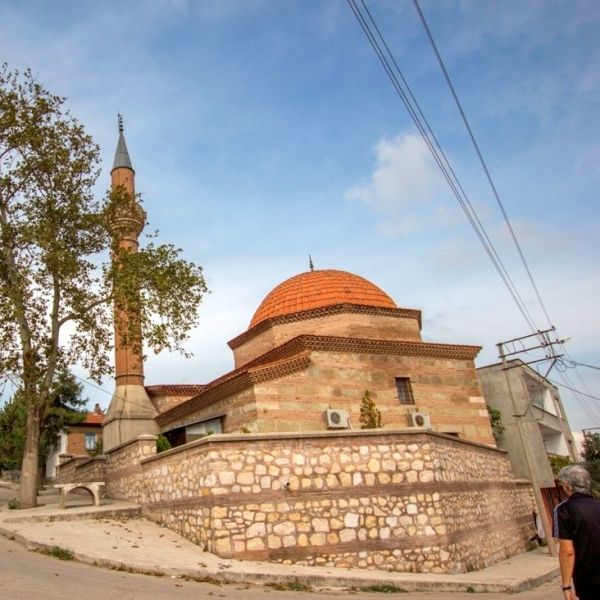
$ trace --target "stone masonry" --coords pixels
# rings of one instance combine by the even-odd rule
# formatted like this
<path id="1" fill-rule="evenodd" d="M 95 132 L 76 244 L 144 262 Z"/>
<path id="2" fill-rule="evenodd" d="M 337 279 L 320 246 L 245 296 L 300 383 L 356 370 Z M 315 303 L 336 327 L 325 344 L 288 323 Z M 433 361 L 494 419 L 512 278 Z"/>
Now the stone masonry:
<path id="1" fill-rule="evenodd" d="M 301 564 L 372 568 L 412 572 L 463 572 L 482 568 L 526 550 L 532 533 L 531 504 L 527 486 L 514 483 L 505 453 L 492 448 L 435 433 L 411 430 L 371 430 L 367 431 L 248 435 L 215 435 L 157 455 L 153 436 L 142 436 L 107 453 L 106 478 L 109 495 L 141 504 L 145 515 L 222 557 Z"/>

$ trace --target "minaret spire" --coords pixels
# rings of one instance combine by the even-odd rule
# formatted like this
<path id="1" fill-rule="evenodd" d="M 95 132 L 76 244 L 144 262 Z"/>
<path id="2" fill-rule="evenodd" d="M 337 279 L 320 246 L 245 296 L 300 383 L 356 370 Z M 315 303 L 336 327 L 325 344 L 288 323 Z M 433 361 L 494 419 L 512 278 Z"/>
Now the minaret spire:
<path id="1" fill-rule="evenodd" d="M 124 136 L 123 116 L 118 112 L 118 126 L 119 136 L 111 173 L 116 169 L 123 168 L 129 169 L 135 173 L 128 151 Z"/>

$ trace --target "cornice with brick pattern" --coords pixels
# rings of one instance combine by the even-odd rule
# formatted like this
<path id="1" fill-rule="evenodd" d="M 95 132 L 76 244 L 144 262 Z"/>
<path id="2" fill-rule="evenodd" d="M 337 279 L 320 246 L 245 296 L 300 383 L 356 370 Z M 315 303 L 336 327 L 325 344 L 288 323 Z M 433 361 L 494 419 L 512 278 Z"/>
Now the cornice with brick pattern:
<path id="1" fill-rule="evenodd" d="M 206 388 L 206 384 L 162 384 L 160 385 L 144 386 L 149 396 L 194 396 L 199 394 Z"/>
<path id="2" fill-rule="evenodd" d="M 320 308 L 309 310 L 268 318 L 229 341 L 228 344 L 232 350 L 242 345 L 257 335 L 274 326 L 294 322 L 345 313 L 375 315 L 402 318 L 407 318 L 416 319 L 421 330 L 421 311 L 416 309 L 394 308 L 377 307 L 365 305 L 343 304 L 338 304 Z"/>

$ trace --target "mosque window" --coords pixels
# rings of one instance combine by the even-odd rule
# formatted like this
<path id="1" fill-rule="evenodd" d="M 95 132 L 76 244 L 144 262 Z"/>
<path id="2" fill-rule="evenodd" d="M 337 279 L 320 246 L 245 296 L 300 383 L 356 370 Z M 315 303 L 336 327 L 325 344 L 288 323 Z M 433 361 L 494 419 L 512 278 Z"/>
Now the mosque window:
<path id="1" fill-rule="evenodd" d="M 414 400 L 410 383 L 410 379 L 405 377 L 396 377 L 395 379 L 398 396 L 400 404 L 414 404 Z"/>

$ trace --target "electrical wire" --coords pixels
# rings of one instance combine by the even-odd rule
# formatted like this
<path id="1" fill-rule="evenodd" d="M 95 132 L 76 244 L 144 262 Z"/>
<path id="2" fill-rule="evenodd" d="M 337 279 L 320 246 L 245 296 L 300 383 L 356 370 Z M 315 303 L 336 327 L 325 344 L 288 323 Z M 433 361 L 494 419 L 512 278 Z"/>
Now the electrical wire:
<path id="1" fill-rule="evenodd" d="M 456 175 L 451 168 L 448 160 L 432 132 L 429 136 L 426 130 L 431 129 L 425 119 L 420 117 L 423 113 L 418 103 L 409 87 L 374 20 L 363 0 L 360 1 L 366 14 L 378 33 L 406 90 L 402 86 L 394 70 L 355 0 L 346 0 L 382 65 L 396 92 L 399 96 L 437 164 L 462 209 L 467 217 L 477 236 L 532 332 L 536 333 L 539 329 L 517 290 L 476 213 Z"/>
<path id="2" fill-rule="evenodd" d="M 456 198 L 485 250 L 532 332 L 539 334 L 542 345 L 546 343 L 525 304 L 477 214 L 422 110 L 374 19 L 364 1 L 360 0 L 365 14 L 375 30 L 385 52 L 382 48 L 360 8 L 355 0 L 347 0 L 357 20 L 383 67 L 395 90 L 399 96 Z M 474 135 L 433 38 L 418 4 L 415 4 L 447 81 L 495 197 L 542 309 L 552 330 L 551 320 L 520 245 Z M 590 417 L 596 418 L 583 398 L 577 397 Z M 584 388 L 590 390 L 576 368 L 575 372 Z M 552 347 L 549 358 L 556 358 Z M 557 341 L 567 353 L 561 341 Z M 576 388 L 572 385 L 564 387 L 571 387 L 576 392 Z"/>
<path id="3" fill-rule="evenodd" d="M 583 363 L 570 359 L 567 361 L 562 361 L 560 362 L 567 363 L 567 362 L 572 364 L 568 365 L 565 365 L 569 368 L 576 368 L 577 366 L 581 366 L 592 369 L 596 370 L 600 370 L 600 367 L 587 364 Z"/>
<path id="4" fill-rule="evenodd" d="M 417 0 L 413 0 L 413 2 L 429 41 L 460 114 L 485 174 L 497 203 L 529 279 L 537 297 L 539 303 L 546 317 L 549 327 L 552 328 L 552 322 L 526 259 L 524 253 L 511 224 L 501 199 L 470 125 L 436 44 L 434 40 L 426 20 Z"/>
<path id="5" fill-rule="evenodd" d="M 429 42 L 461 117 L 496 201 L 515 246 L 533 289 L 550 328 L 554 328 L 550 316 L 526 259 L 522 248 L 518 240 L 492 177 L 459 98 L 424 15 L 417 0 L 412 0 Z M 590 390 L 582 375 L 574 365 L 576 375 L 581 385 L 591 394 Z M 562 342 L 557 340 L 563 351 L 568 356 L 568 351 Z"/>

